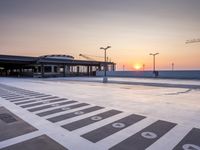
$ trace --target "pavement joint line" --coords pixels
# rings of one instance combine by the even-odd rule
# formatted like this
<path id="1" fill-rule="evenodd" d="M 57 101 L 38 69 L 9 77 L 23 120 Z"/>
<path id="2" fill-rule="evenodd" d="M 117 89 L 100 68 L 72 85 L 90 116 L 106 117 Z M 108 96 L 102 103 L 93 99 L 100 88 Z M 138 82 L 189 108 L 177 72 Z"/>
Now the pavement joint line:
<path id="1" fill-rule="evenodd" d="M 38 130 L 33 132 L 25 134 L 24 134 L 20 136 L 15 137 L 4 141 L 0 142 L 0 149 L 3 148 L 16 144 L 22 142 L 33 138 L 39 136 L 43 134 L 41 131 Z"/>
<path id="2" fill-rule="evenodd" d="M 136 85 L 153 86 L 158 86 L 162 87 L 162 86 L 166 87 L 179 88 L 186 88 L 191 87 L 195 89 L 196 88 L 200 88 L 200 84 L 198 83 L 194 83 L 184 84 L 180 82 L 178 83 L 170 83 L 169 84 L 168 79 L 164 79 L 164 81 L 160 81 L 158 82 L 157 80 L 149 81 L 153 79 L 145 79 L 145 81 L 142 80 L 143 78 L 141 80 L 138 78 L 132 79 L 132 81 L 130 80 L 127 81 L 127 79 L 118 78 L 114 77 L 115 78 L 110 77 L 108 84 L 117 84 L 132 85 Z M 57 80 L 57 83 L 62 84 L 66 81 L 70 82 L 68 81 L 87 83 L 102 83 L 101 78 L 91 79 L 81 78 L 71 79 L 70 78 L 66 79 L 67 78 L 63 79 L 61 78 L 59 79 L 63 81 L 58 82 Z M 45 80 L 50 82 L 55 83 L 55 81 L 53 80 Z M 139 79 L 141 81 L 138 81 Z M 136 79 L 137 81 L 135 81 Z"/>

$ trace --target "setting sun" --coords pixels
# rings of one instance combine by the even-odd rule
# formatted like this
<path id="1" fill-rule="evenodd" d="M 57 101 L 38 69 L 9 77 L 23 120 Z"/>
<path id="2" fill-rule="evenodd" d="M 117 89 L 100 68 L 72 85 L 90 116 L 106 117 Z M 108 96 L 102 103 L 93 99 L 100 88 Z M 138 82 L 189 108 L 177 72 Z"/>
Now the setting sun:
<path id="1" fill-rule="evenodd" d="M 134 67 L 135 70 L 140 70 L 142 67 L 142 65 L 140 64 L 135 64 Z"/>

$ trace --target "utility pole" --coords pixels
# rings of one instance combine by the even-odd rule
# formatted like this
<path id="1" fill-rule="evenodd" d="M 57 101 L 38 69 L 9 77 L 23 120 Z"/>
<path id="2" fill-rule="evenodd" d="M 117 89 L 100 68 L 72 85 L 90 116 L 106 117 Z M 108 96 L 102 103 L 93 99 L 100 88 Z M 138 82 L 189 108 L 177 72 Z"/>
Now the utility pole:
<path id="1" fill-rule="evenodd" d="M 172 61 L 172 71 L 174 71 L 174 63 Z"/>
<path id="2" fill-rule="evenodd" d="M 107 49 L 111 48 L 111 46 L 106 46 L 108 47 L 103 48 L 105 47 L 101 47 L 99 48 L 104 50 L 104 72 L 103 83 L 107 83 L 108 80 L 107 77 L 106 73 L 107 69 L 107 54 L 106 56 Z"/>
<path id="3" fill-rule="evenodd" d="M 143 72 L 145 69 L 145 64 L 141 65 L 143 66 Z"/>
<path id="4" fill-rule="evenodd" d="M 125 71 L 125 65 L 123 65 L 123 71 Z"/>

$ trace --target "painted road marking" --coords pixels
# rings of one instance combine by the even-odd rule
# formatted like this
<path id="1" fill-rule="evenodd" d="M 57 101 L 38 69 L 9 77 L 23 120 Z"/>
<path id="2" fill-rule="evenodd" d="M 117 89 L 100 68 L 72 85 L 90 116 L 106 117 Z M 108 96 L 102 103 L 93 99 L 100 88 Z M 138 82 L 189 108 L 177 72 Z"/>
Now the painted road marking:
<path id="1" fill-rule="evenodd" d="M 174 127 L 176 126 L 176 124 L 169 122 L 159 120 L 147 127 L 140 131 L 134 135 L 128 138 L 114 146 L 115 147 L 110 148 L 110 150 L 143 150 L 150 146 L 151 145 L 155 142 L 161 137 L 169 131 Z"/>
<path id="2" fill-rule="evenodd" d="M 35 107 L 37 108 L 28 109 L 28 111 L 33 112 L 45 109 L 50 108 L 55 106 L 49 105 L 44 105 L 46 106 Z M 57 103 L 60 105 L 69 104 L 77 102 L 78 101 L 72 101 L 74 100 L 70 101 L 65 101 L 67 102 Z"/>
<path id="3" fill-rule="evenodd" d="M 53 97 L 42 98 L 42 100 L 47 100 L 51 99 L 60 98 L 56 96 L 51 96 Z"/>
<path id="4" fill-rule="evenodd" d="M 61 126 L 64 128 L 70 131 L 76 130 L 77 129 L 88 125 L 96 122 L 107 118 L 118 114 L 122 112 L 120 111 L 114 110 L 110 110 L 105 112 L 104 112 L 91 117 L 85 118 L 71 123 Z"/>
<path id="5" fill-rule="evenodd" d="M 5 95 L 1 95 L 2 98 L 8 98 L 12 97 L 21 96 L 17 94 L 11 94 L 9 93 Z"/>
<path id="6" fill-rule="evenodd" d="M 21 95 L 10 95 L 9 96 L 5 96 L 1 97 L 7 100 L 11 100 L 16 98 L 17 99 L 19 97 L 21 97 Z"/>
<path id="7" fill-rule="evenodd" d="M 5 108 L 4 107 L 0 107 L 0 141 L 2 141 L 18 136 L 35 131 L 38 130 L 36 129 L 18 117 Z"/>
<path id="8" fill-rule="evenodd" d="M 114 123 L 113 122 L 112 127 L 116 128 L 120 128 L 118 129 L 123 128 L 127 125 L 126 124 L 119 122 L 115 122 L 117 123 Z"/>
<path id="9" fill-rule="evenodd" d="M 32 98 L 20 98 L 22 99 L 12 100 L 9 102 L 15 102 L 27 100 L 31 99 Z"/>
<path id="10" fill-rule="evenodd" d="M 65 99 L 54 99 L 56 100 L 51 100 L 44 102 L 40 102 L 29 104 L 23 105 L 20 107 L 24 108 L 36 106 L 41 105 L 46 103 L 50 103 L 62 101 L 67 100 Z"/>
<path id="11" fill-rule="evenodd" d="M 9 98 L 5 98 L 5 99 L 10 101 L 11 100 L 15 99 L 24 98 L 24 96 L 17 96 L 15 97 Z"/>
<path id="12" fill-rule="evenodd" d="M 155 133 L 151 132 L 144 132 L 140 134 L 142 135 L 141 136 L 147 139 L 153 139 L 157 138 L 157 135 Z"/>
<path id="13" fill-rule="evenodd" d="M 179 149 L 188 150 L 200 150 L 200 129 L 194 128 L 181 140 L 181 142 L 172 150 L 181 150 Z"/>
<path id="14" fill-rule="evenodd" d="M 90 118 L 90 119 L 94 121 L 98 121 L 104 119 L 100 116 L 94 116 Z"/>
<path id="15" fill-rule="evenodd" d="M 71 105 L 73 106 L 68 106 L 64 107 L 51 110 L 39 113 L 37 115 L 42 117 L 43 116 L 51 115 L 52 114 L 65 111 L 68 110 L 77 108 L 89 105 L 90 104 L 84 103 L 79 103 L 81 104 Z"/>
<path id="16" fill-rule="evenodd" d="M 17 105 L 28 104 L 26 103 L 36 102 L 38 100 L 28 100 L 30 101 L 26 101 L 14 103 Z"/>
<path id="17" fill-rule="evenodd" d="M 144 116 L 143 116 L 132 114 L 114 122 L 106 125 L 97 129 L 87 133 L 81 136 L 88 140 L 95 143 L 117 132 L 118 132 L 123 129 L 141 120 L 145 118 Z M 120 127 L 124 126 L 123 127 L 123 128 Z M 114 128 L 113 126 L 114 123 Z"/>
<path id="18" fill-rule="evenodd" d="M 46 135 L 41 135 L 41 136 L 33 138 L 29 140 L 19 143 L 3 148 L 2 150 L 67 150 L 67 149 L 52 139 Z"/>
<path id="19" fill-rule="evenodd" d="M 173 149 L 175 150 L 180 148 L 184 150 L 200 150 L 200 148 L 199 143 L 195 143 L 195 139 L 190 138 L 187 137 L 190 133 Z M 42 94 L 42 93 L 25 90 L 20 89 L 16 88 L 6 88 L 9 90 L 22 94 L 30 96 L 34 96 L 34 97 L 30 99 L 38 98 L 45 98 L 48 96 L 55 98 L 54 96 Z M 140 139 L 141 138 L 151 141 L 152 140 L 156 140 L 151 143 L 153 143 L 161 137 L 161 135 L 156 132 L 151 130 L 147 130 L 143 132 L 142 133 L 143 129 L 140 133 Z M 25 100 L 29 99 L 30 98 L 24 98 L 27 96 L 21 96 L 23 95 L 9 93 L 10 91 L 5 95 L 2 95 L 0 96 L 3 97 L 8 100 L 12 102 L 12 101 Z M 7 113 L 2 113 L 0 116 L 4 122 L 5 123 L 14 123 L 12 116 L 5 114 Z M 127 127 L 127 124 L 123 122 L 119 121 L 114 123 L 113 123 L 110 125 L 114 128 L 118 129 L 122 129 Z M 94 116 L 85 118 L 95 122 L 105 119 L 103 117 L 99 115 L 99 114 Z M 76 111 L 78 112 L 73 112 L 74 115 L 82 115 L 86 113 L 85 111 Z M 63 107 L 61 108 L 60 108 L 59 112 L 64 111 L 71 109 L 73 108 L 69 107 Z M 21 105 L 22 104 L 33 103 L 31 102 L 36 102 L 37 100 L 29 100 L 31 101 L 21 102 Z M 50 106 L 55 107 L 61 105 L 59 104 L 53 104 Z M 79 120 L 68 124 L 73 124 L 73 123 L 82 121 L 85 119 L 80 120 L 76 119 Z M 120 143 L 110 149 L 116 148 L 114 149 L 118 150 L 116 146 L 120 144 Z M 194 131 L 196 132 L 191 134 L 193 134 L 192 136 L 193 138 L 196 133 L 197 135 L 197 131 Z M 87 120 L 85 126 L 91 124 L 91 122 L 88 124 Z M 199 139 L 199 134 L 198 136 L 196 139 Z M 121 143 L 127 140 L 127 139 L 121 142 Z M 148 144 L 144 143 L 142 144 L 146 145 Z M 131 148 L 134 150 L 135 147 Z M 3 93 L 5 94 L 5 91 L 3 91 Z M 137 132 L 134 136 L 138 134 Z M 41 104 L 36 103 L 39 105 Z M 39 100 L 40 102 L 41 100 L 41 99 Z M 20 102 L 19 104 L 17 105 L 20 105 Z M 180 147 L 177 146 L 181 145 L 180 146 Z M 129 150 L 128 147 L 127 150 Z M 12 100 L 15 99 L 17 100 Z M 28 104 L 31 105 L 33 104 Z M 29 106 L 32 107 L 34 106 Z M 125 150 L 127 149 L 122 149 Z"/>
<path id="20" fill-rule="evenodd" d="M 44 94 L 45 95 L 36 96 L 33 98 L 42 98 L 51 96 L 52 95 L 48 95 Z"/>
<path id="21" fill-rule="evenodd" d="M 66 114 L 61 115 L 47 119 L 48 120 L 52 122 L 57 122 L 67 119 L 74 117 L 77 117 L 75 116 L 80 115 L 92 112 L 93 111 L 100 110 L 98 109 L 102 109 L 104 108 L 99 106 L 95 106 L 93 107 L 87 108 L 79 111 Z M 81 112 L 83 113 L 80 113 Z"/>
<path id="22" fill-rule="evenodd" d="M 185 150 L 200 150 L 200 146 L 192 144 L 185 144 L 181 147 Z"/>
<path id="23" fill-rule="evenodd" d="M 78 111 L 73 113 L 76 115 L 81 115 L 85 113 L 82 111 Z"/>

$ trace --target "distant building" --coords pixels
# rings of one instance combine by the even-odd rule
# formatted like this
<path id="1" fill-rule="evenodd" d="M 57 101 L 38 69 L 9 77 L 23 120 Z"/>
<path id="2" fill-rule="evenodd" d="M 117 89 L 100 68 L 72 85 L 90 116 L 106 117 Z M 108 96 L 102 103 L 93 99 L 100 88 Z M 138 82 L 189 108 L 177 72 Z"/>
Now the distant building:
<path id="1" fill-rule="evenodd" d="M 8 55 L 0 55 L 0 76 L 8 76 L 29 77 L 59 77 L 64 76 L 62 77 L 69 76 L 96 76 L 96 71 L 98 70 L 100 71 L 104 69 L 104 62 L 100 61 L 78 60 L 74 59 L 74 57 L 69 55 L 48 55 L 37 57 L 20 56 Z M 107 66 L 107 71 L 114 71 L 115 69 L 115 63 L 113 62 L 107 62 L 105 66 Z"/>

